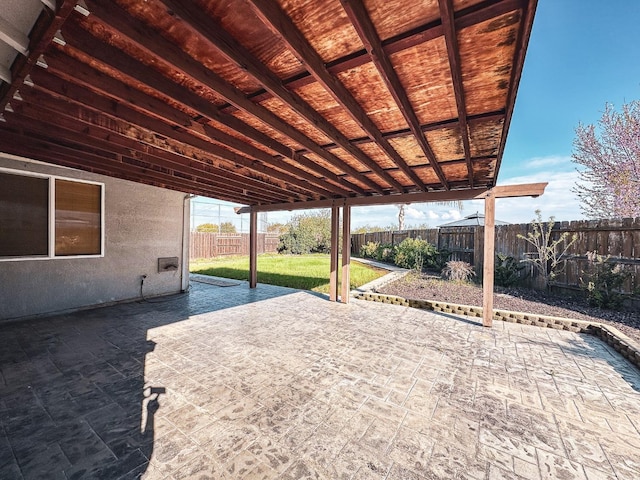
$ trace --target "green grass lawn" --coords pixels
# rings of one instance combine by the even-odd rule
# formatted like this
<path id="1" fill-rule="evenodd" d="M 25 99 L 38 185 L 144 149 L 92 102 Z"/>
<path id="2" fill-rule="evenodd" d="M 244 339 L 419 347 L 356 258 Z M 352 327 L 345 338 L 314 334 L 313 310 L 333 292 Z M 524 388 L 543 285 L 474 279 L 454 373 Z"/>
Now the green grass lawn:
<path id="1" fill-rule="evenodd" d="M 262 283 L 314 291 L 324 293 L 329 293 L 330 259 L 328 255 L 317 254 L 305 255 L 291 255 L 265 254 L 258 256 L 258 282 Z M 242 256 L 193 261 L 190 264 L 190 272 L 195 273 L 247 281 L 249 273 L 249 256 Z M 358 287 L 384 275 L 388 271 L 370 266 L 351 260 L 350 283 L 352 289 Z M 339 276 L 342 269 L 338 268 Z"/>

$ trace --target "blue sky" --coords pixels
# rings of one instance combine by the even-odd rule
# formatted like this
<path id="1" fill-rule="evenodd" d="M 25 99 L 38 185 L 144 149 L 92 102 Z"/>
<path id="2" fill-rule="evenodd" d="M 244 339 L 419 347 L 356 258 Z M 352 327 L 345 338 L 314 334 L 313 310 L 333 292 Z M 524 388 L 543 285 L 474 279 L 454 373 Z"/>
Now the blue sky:
<path id="1" fill-rule="evenodd" d="M 575 164 L 570 161 L 576 125 L 597 123 L 607 102 L 618 108 L 624 103 L 640 99 L 640 0 L 539 0 L 508 138 L 498 178 L 498 184 L 549 182 L 546 193 L 537 199 L 498 199 L 496 209 L 496 218 L 513 223 L 523 223 L 532 220 L 538 207 L 544 218 L 553 216 L 558 220 L 575 220 L 583 218 L 577 198 L 571 191 L 578 177 Z M 465 202 L 461 212 L 452 207 L 433 204 L 414 204 L 407 207 L 405 223 L 409 225 L 428 224 L 432 227 L 483 210 L 483 201 Z M 352 218 L 354 228 L 365 224 L 386 226 L 397 222 L 397 206 L 354 207 Z M 269 213 L 268 222 L 287 222 L 290 213 Z"/>

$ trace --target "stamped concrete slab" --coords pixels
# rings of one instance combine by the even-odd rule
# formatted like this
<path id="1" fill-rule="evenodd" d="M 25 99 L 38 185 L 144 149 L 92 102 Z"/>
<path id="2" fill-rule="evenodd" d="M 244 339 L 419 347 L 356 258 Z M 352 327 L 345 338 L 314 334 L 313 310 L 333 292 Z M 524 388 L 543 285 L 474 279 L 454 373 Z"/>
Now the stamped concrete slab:
<path id="1" fill-rule="evenodd" d="M 251 291 L 244 285 L 222 288 L 197 282 L 188 295 L 111 307 L 0 327 L 0 478 L 293 479 L 381 479 L 466 478 L 471 479 L 640 478 L 640 374 L 613 349 L 593 336 L 498 321 L 491 330 L 470 319 L 403 307 L 355 300 L 346 306 L 311 293 L 262 285 Z"/>

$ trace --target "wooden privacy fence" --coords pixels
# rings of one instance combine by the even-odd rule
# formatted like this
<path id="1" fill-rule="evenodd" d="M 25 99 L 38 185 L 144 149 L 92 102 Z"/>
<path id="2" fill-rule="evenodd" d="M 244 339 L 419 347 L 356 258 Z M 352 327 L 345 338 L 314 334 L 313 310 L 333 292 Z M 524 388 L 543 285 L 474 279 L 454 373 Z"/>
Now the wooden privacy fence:
<path id="1" fill-rule="evenodd" d="M 452 252 L 451 259 L 456 260 L 462 260 L 474 265 L 474 228 L 470 227 L 450 227 L 438 229 L 418 229 L 399 231 L 386 231 L 352 235 L 352 252 L 355 256 L 359 254 L 361 246 L 369 242 L 376 242 L 382 244 L 386 244 L 397 245 L 407 238 L 420 238 L 434 245 L 440 250 L 447 250 Z"/>
<path id="2" fill-rule="evenodd" d="M 241 255 L 249 255 L 249 233 L 229 234 L 224 234 L 204 232 L 191 232 L 190 237 L 190 259 L 211 258 L 222 256 Z M 257 244 L 258 254 L 265 253 L 276 253 L 279 242 L 279 234 L 267 233 L 258 233 Z"/>
<path id="3" fill-rule="evenodd" d="M 556 287 L 574 289 L 579 287 L 588 267 L 587 253 L 595 251 L 601 255 L 610 256 L 609 262 L 621 265 L 631 276 L 624 286 L 624 292 L 629 293 L 640 286 L 640 218 L 569 221 L 555 223 L 552 233 L 552 240 L 558 239 L 563 232 L 567 232 L 570 238 L 575 234 L 578 240 L 568 249 L 565 268 L 552 283 Z M 352 253 L 358 255 L 362 245 L 368 242 L 376 242 L 397 245 L 406 237 L 421 238 L 430 242 L 440 250 L 446 249 L 452 252 L 451 259 L 466 261 L 474 266 L 475 272 L 482 272 L 484 240 L 484 227 L 475 226 L 471 227 L 445 227 L 437 229 L 377 232 L 364 234 L 353 234 L 352 239 Z M 495 252 L 521 260 L 534 253 L 534 246 L 517 236 L 522 235 L 526 237 L 528 232 L 533 232 L 533 224 L 515 224 L 495 226 Z M 530 268 L 526 270 L 531 279 L 535 278 L 535 272 Z"/>

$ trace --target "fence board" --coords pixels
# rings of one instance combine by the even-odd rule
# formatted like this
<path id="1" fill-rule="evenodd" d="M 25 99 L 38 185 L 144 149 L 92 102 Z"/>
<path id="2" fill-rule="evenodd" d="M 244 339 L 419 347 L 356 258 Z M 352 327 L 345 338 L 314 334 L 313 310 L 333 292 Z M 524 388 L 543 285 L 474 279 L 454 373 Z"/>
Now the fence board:
<path id="1" fill-rule="evenodd" d="M 588 265 L 586 256 L 587 252 L 595 251 L 602 255 L 610 256 L 609 262 L 622 265 L 632 276 L 624 288 L 625 293 L 631 293 L 633 289 L 640 288 L 640 217 L 620 219 L 567 221 L 555 223 L 551 239 L 557 239 L 566 231 L 570 238 L 575 234 L 577 239 L 567 252 L 566 267 L 555 280 L 554 285 L 564 288 L 574 289 L 580 286 L 581 280 Z M 483 263 L 484 227 L 445 227 L 425 230 L 410 230 L 399 232 L 378 232 L 363 234 L 353 234 L 352 239 L 352 254 L 359 254 L 361 246 L 368 242 L 398 244 L 406 237 L 426 239 L 440 250 L 447 249 L 452 252 L 452 259 L 466 261 L 473 264 L 476 272 L 482 272 Z M 495 252 L 504 254 L 520 260 L 534 254 L 534 247 L 518 235 L 526 237 L 529 232 L 533 232 L 533 224 L 496 225 Z M 529 267 L 525 272 L 533 279 L 536 273 Z"/>
<path id="2" fill-rule="evenodd" d="M 191 232 L 190 237 L 190 260 L 199 259 L 213 258 L 221 256 L 242 255 L 249 255 L 249 233 L 233 234 L 223 234 L 204 232 Z M 258 233 L 258 254 L 267 253 L 276 253 L 279 242 L 279 235 L 270 233 Z"/>

